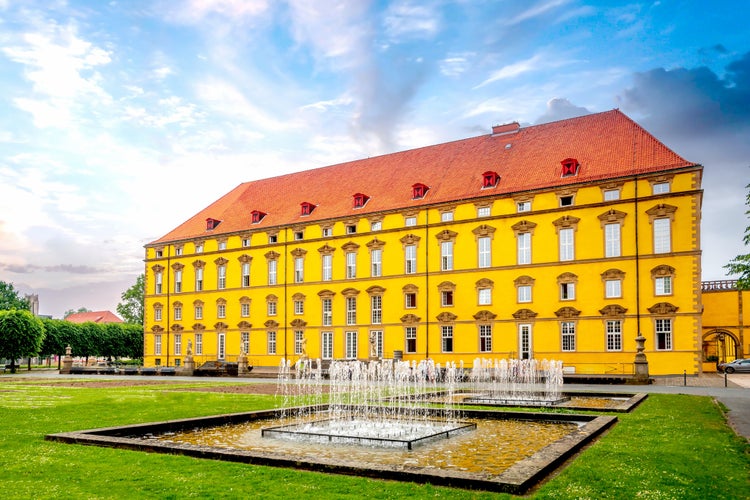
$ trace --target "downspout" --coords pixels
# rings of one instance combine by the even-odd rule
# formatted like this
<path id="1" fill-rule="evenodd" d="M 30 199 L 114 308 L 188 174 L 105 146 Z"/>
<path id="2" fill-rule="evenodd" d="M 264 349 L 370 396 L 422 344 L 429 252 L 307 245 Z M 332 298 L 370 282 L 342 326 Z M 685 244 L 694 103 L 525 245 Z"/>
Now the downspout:
<path id="1" fill-rule="evenodd" d="M 430 244 L 429 237 L 429 207 L 425 211 L 425 257 L 425 289 L 426 287 L 425 296 L 425 312 L 426 320 L 425 324 L 426 332 L 426 336 L 425 359 L 429 359 L 429 343 L 430 321 L 430 312 L 429 301 L 430 297 L 429 276 L 429 248 Z"/>
<path id="2" fill-rule="evenodd" d="M 166 323 L 167 327 L 166 340 L 166 366 L 169 367 L 169 362 L 170 322 L 171 311 L 170 306 L 170 287 L 170 250 L 171 246 L 167 244 L 167 255 L 166 278 L 166 311 L 167 319 Z"/>
<path id="3" fill-rule="evenodd" d="M 288 357 L 287 349 L 288 321 L 287 317 L 288 313 L 287 304 L 288 306 L 288 273 L 287 275 L 288 267 L 288 227 L 284 227 L 284 254 L 283 271 L 284 269 L 283 277 L 283 290 L 284 300 L 283 304 L 284 312 L 284 325 L 283 329 L 284 347 L 284 360 L 286 365 Z"/>

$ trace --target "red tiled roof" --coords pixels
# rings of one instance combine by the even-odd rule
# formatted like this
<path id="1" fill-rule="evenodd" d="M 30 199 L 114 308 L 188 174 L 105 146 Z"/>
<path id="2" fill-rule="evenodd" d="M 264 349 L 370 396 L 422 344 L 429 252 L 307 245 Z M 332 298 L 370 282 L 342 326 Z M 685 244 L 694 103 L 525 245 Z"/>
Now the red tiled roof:
<path id="1" fill-rule="evenodd" d="M 302 223 L 440 203 L 568 185 L 630 175 L 669 170 L 694 165 L 672 151 L 618 109 L 571 119 L 515 129 L 476 137 L 243 183 L 191 218 L 150 245 L 185 239 L 213 236 L 245 230 Z M 580 165 L 577 176 L 561 178 L 561 161 L 567 158 L 576 158 Z M 496 172 L 502 177 L 496 188 L 482 191 L 482 175 L 489 170 Z M 412 185 L 422 183 L 430 187 L 425 197 L 412 200 Z M 356 193 L 366 194 L 370 198 L 363 208 L 354 209 L 351 196 Z M 300 205 L 303 201 L 317 205 L 309 216 L 301 216 Z M 250 224 L 252 210 L 259 210 L 267 214 L 259 224 Z M 214 231 L 206 231 L 206 218 L 213 218 L 222 221 Z"/>
<path id="2" fill-rule="evenodd" d="M 110 311 L 94 311 L 90 312 L 86 312 L 74 313 L 66 317 L 65 320 L 74 323 L 84 323 L 88 322 L 101 323 L 123 323 L 122 320 Z"/>

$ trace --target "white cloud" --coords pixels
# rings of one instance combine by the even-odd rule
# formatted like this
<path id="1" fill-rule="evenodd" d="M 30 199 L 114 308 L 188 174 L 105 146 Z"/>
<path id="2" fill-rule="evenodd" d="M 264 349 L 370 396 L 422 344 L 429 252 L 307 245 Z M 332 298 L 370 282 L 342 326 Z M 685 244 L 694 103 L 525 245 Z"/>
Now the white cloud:
<path id="1" fill-rule="evenodd" d="M 569 0 L 551 0 L 546 2 L 535 4 L 519 14 L 509 19 L 504 23 L 507 25 L 515 25 L 540 16 L 556 8 L 569 3 Z"/>
<path id="2" fill-rule="evenodd" d="M 424 5 L 416 5 L 412 2 L 402 2 L 391 4 L 385 13 L 383 22 L 386 35 L 393 41 L 399 41 L 403 38 L 432 38 L 439 32 L 440 26 L 439 14 L 430 8 Z"/>
<path id="3" fill-rule="evenodd" d="M 450 55 L 439 62 L 440 71 L 443 75 L 451 77 L 456 77 L 461 75 L 467 71 L 471 63 L 470 60 L 475 57 L 475 53 L 469 52 L 452 54 Z"/>
<path id="4" fill-rule="evenodd" d="M 269 5 L 267 0 L 193 0 L 181 1 L 165 0 L 161 5 L 165 10 L 164 14 L 165 20 L 188 24 L 197 24 L 207 17 L 213 15 L 217 15 L 232 22 L 239 22 L 256 17 L 267 11 Z"/>

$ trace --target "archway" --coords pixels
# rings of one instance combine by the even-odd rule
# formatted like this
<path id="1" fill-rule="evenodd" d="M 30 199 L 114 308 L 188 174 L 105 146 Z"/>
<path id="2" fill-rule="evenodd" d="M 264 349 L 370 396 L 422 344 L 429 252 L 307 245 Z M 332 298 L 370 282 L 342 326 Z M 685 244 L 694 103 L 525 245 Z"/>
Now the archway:
<path id="1" fill-rule="evenodd" d="M 735 334 L 727 330 L 715 329 L 703 334 L 702 348 L 704 361 L 716 361 L 720 363 L 731 361 L 737 358 L 737 354 L 739 341 Z"/>

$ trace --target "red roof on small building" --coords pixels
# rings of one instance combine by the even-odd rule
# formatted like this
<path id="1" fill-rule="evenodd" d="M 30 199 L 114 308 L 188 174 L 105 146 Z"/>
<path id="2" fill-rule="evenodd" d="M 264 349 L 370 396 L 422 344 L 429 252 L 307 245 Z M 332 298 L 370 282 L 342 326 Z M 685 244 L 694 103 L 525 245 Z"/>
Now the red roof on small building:
<path id="1" fill-rule="evenodd" d="M 493 133 L 476 137 L 243 183 L 173 230 L 149 245 L 287 225 L 300 224 L 350 216 L 361 216 L 386 210 L 400 210 L 435 204 L 543 189 L 633 175 L 671 170 L 695 165 L 676 154 L 619 110 L 605 112 L 528 127 L 496 126 Z M 579 165 L 575 175 L 561 176 L 561 161 L 574 157 Z M 483 190 L 483 174 L 488 171 L 496 172 L 501 179 L 495 188 Z M 368 201 L 364 207 L 353 207 L 351 196 L 356 193 L 367 193 Z M 419 199 L 412 196 L 415 183 L 427 186 L 426 194 Z M 205 222 L 209 217 L 222 222 L 215 230 L 207 230 Z M 307 215 L 301 215 L 300 204 L 307 202 L 316 208 Z M 266 214 L 259 223 L 251 224 L 254 209 Z"/>
<path id="2" fill-rule="evenodd" d="M 101 323 L 123 323 L 123 320 L 118 317 L 113 313 L 109 311 L 94 311 L 90 312 L 83 312 L 71 314 L 65 318 L 65 320 L 73 323 L 84 323 L 88 322 Z"/>

